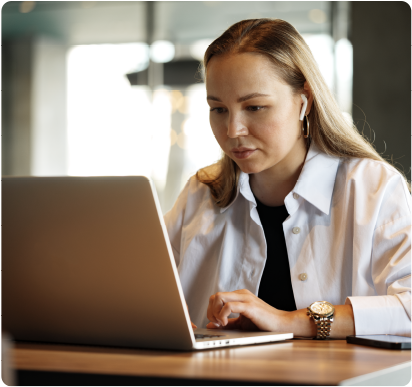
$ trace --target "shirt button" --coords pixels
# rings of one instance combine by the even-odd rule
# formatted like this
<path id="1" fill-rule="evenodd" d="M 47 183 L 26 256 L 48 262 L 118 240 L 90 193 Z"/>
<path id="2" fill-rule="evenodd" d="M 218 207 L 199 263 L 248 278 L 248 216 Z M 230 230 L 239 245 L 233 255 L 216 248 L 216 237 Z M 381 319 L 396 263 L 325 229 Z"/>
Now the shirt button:
<path id="1" fill-rule="evenodd" d="M 300 274 L 299 275 L 299 279 L 302 281 L 306 281 L 308 277 L 306 273 L 302 273 Z"/>
<path id="2" fill-rule="evenodd" d="M 293 233 L 295 234 L 299 234 L 301 230 L 300 229 L 299 227 L 294 227 L 292 230 Z"/>
<path id="3" fill-rule="evenodd" d="M 293 197 L 294 199 L 298 199 L 299 197 L 299 195 L 297 193 L 293 193 Z"/>

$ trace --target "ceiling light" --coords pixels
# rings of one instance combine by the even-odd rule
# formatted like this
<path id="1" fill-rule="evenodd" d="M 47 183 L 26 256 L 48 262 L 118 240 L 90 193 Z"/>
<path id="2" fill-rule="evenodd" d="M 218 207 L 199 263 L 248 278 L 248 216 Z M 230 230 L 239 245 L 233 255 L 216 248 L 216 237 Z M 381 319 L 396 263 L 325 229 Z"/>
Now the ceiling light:
<path id="1" fill-rule="evenodd" d="M 150 56 L 152 61 L 158 63 L 164 63 L 169 62 L 174 58 L 175 52 L 175 48 L 173 44 L 169 41 L 163 40 L 154 41 L 150 48 Z"/>
<path id="2" fill-rule="evenodd" d="M 318 9 L 312 9 L 309 13 L 309 17 L 311 21 L 317 24 L 321 24 L 327 21 L 327 17 L 326 13 L 322 10 Z"/>
<path id="3" fill-rule="evenodd" d="M 197 40 L 194 44 L 193 43 L 190 47 L 190 52 L 193 58 L 199 60 L 199 61 L 203 61 L 204 56 L 205 52 L 212 41 L 208 39 Z"/>
<path id="4" fill-rule="evenodd" d="M 23 13 L 27 13 L 31 12 L 34 8 L 36 3 L 34 2 L 36 1 L 22 1 L 24 2 L 20 3 L 20 12 Z"/>

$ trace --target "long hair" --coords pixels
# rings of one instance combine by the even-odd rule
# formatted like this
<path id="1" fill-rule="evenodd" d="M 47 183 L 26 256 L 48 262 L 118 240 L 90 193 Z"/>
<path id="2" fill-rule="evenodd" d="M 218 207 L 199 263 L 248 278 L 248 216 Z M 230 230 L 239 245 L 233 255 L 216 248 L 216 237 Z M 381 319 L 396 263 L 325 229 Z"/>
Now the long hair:
<path id="1" fill-rule="evenodd" d="M 368 158 L 386 162 L 377 152 L 365 137 L 360 134 L 354 124 L 345 119 L 323 78 L 315 60 L 308 46 L 302 37 L 293 26 L 284 20 L 263 18 L 257 19 L 243 20 L 233 25 L 218 38 L 211 43 L 204 55 L 204 68 L 207 73 L 207 66 L 212 57 L 228 54 L 247 53 L 255 53 L 266 56 L 274 63 L 280 77 L 297 93 L 302 91 L 306 80 L 313 94 L 313 104 L 308 118 L 310 126 L 311 140 L 324 152 L 329 155 L 346 158 Z M 224 153 L 222 158 L 214 165 L 199 170 L 196 175 L 199 181 L 209 186 L 214 200 L 219 207 L 225 207 L 234 199 L 240 173 L 240 169 L 234 161 Z"/>

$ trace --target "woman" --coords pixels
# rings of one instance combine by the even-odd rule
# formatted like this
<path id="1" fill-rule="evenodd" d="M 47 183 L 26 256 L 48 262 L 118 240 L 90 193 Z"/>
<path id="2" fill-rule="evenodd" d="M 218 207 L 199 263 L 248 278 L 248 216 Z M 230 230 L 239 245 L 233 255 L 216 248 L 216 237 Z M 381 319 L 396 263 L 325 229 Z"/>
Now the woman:
<path id="1" fill-rule="evenodd" d="M 295 336 L 343 338 L 351 334 L 390 334 L 410 336 L 410 195 L 403 176 L 389 165 L 342 115 L 322 77 L 310 50 L 298 32 L 288 23 L 281 20 L 257 19 L 241 21 L 232 26 L 209 46 L 204 59 L 211 128 L 224 153 L 219 162 L 200 171 L 190 179 L 165 219 L 191 317 L 195 324 L 212 328 L 220 327 L 294 332 Z"/>

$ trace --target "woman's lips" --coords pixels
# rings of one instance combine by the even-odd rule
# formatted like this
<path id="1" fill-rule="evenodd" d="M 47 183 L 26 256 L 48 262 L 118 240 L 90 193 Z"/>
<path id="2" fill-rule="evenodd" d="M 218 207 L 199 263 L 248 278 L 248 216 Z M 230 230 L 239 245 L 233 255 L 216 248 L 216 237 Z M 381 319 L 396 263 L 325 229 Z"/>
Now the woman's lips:
<path id="1" fill-rule="evenodd" d="M 231 151 L 234 156 L 238 159 L 243 159 L 247 158 L 252 154 L 254 153 L 256 149 L 244 148 L 240 147 L 242 148 L 233 148 Z"/>

